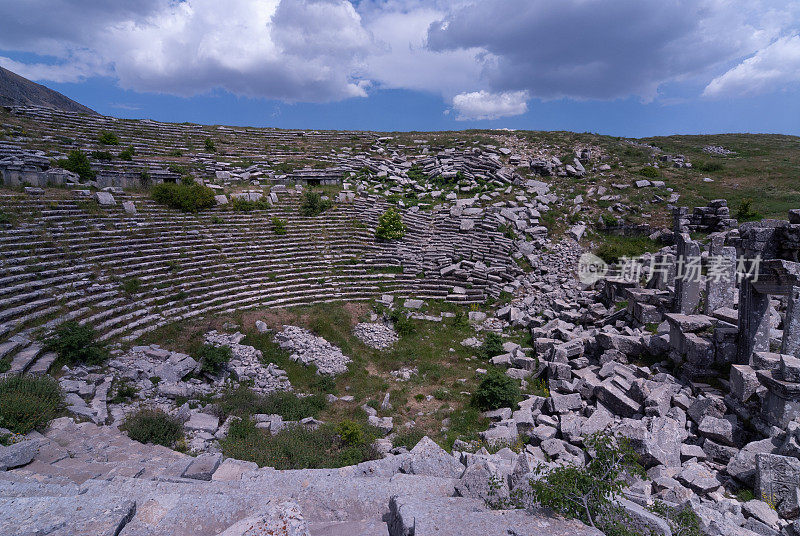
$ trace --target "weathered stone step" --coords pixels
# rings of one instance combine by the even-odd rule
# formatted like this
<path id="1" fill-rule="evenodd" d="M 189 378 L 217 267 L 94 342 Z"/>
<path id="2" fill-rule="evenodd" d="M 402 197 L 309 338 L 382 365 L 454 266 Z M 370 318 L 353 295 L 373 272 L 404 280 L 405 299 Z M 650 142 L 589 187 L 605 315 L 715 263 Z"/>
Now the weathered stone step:
<path id="1" fill-rule="evenodd" d="M 21 347 L 30 343 L 26 339 L 19 337 L 14 336 L 6 342 L 0 343 L 0 359 L 3 359 L 10 355 L 15 351 Z"/>
<path id="2" fill-rule="evenodd" d="M 573 536 L 603 536 L 602 532 L 584 525 L 578 522 L 540 515 L 532 515 L 524 510 L 492 510 L 487 508 L 483 500 L 458 497 L 429 497 L 423 498 L 404 496 L 393 496 L 389 503 L 388 528 L 389 536 L 477 536 L 500 535 Z"/>
<path id="3" fill-rule="evenodd" d="M 42 345 L 36 343 L 32 343 L 15 354 L 12 359 L 9 371 L 10 374 L 18 374 L 24 372 L 38 356 L 42 351 Z"/>
<path id="4" fill-rule="evenodd" d="M 54 352 L 47 352 L 39 356 L 36 360 L 34 364 L 26 371 L 29 373 L 35 375 L 42 375 L 46 373 L 57 358 L 59 356 Z"/>
<path id="5" fill-rule="evenodd" d="M 113 497 L 91 496 L 80 496 L 64 497 L 34 497 L 0 498 L 0 533 L 9 536 L 44 535 L 53 536 L 117 536 L 136 512 L 136 502 Z"/>

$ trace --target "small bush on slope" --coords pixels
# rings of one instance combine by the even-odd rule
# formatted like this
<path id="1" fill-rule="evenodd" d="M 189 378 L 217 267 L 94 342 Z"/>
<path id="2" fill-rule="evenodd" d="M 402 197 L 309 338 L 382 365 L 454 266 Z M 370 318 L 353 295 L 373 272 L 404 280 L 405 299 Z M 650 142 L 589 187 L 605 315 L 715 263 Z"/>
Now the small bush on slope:
<path id="1" fill-rule="evenodd" d="M 515 408 L 521 397 L 520 387 L 516 380 L 507 376 L 496 369 L 491 369 L 482 380 L 473 396 L 472 401 L 475 406 L 484 411 L 494 410 L 505 407 Z"/>
<path id="2" fill-rule="evenodd" d="M 155 186 L 152 190 L 152 197 L 157 202 L 185 212 L 196 212 L 203 209 L 213 207 L 216 203 L 214 197 L 214 191 L 207 187 L 195 184 L 190 185 L 170 183 L 163 183 Z"/>
<path id="3" fill-rule="evenodd" d="M 302 216 L 310 217 L 314 217 L 319 215 L 326 210 L 332 207 L 333 203 L 328 199 L 323 199 L 320 193 L 308 190 L 303 195 L 300 206 L 300 212 Z"/>
<path id="4" fill-rule="evenodd" d="M 482 358 L 487 360 L 503 353 L 503 345 L 501 336 L 498 334 L 490 331 L 487 335 L 485 340 L 479 351 Z"/>
<path id="5" fill-rule="evenodd" d="M 394 240 L 402 238 L 405 235 L 406 229 L 399 212 L 393 208 L 390 208 L 379 217 L 378 225 L 376 229 L 376 237 L 380 239 L 390 240 Z"/>
<path id="6" fill-rule="evenodd" d="M 643 468 L 638 464 L 638 457 L 626 441 L 603 433 L 597 433 L 586 439 L 587 450 L 592 453 L 592 458 L 584 467 L 570 464 L 547 470 L 542 464 L 533 469 L 537 477 L 530 479 L 530 499 L 567 517 L 577 518 L 587 525 L 598 528 L 608 535 L 633 535 L 623 524 L 624 512 L 614 504 L 613 498 L 619 496 L 626 483 L 623 477 L 626 473 L 645 476 Z"/>
<path id="7" fill-rule="evenodd" d="M 13 376 L 0 380 L 0 427 L 4 427 L 17 434 L 25 434 L 35 429 L 43 426 L 58 415 L 63 403 L 63 398 L 57 381 L 49 376 Z"/>
<path id="8" fill-rule="evenodd" d="M 319 394 L 301 398 L 290 392 L 278 391 L 262 396 L 243 385 L 235 389 L 229 389 L 216 401 L 216 405 L 222 417 L 233 415 L 246 418 L 254 414 L 280 414 L 284 420 L 299 420 L 306 417 L 316 417 L 322 409 L 326 407 L 327 403 L 323 395 Z"/>
<path id="9" fill-rule="evenodd" d="M 80 364 L 97 365 L 102 363 L 108 359 L 109 355 L 105 345 L 97 341 L 94 329 L 88 325 L 82 325 L 75 321 L 67 321 L 58 326 L 50 337 L 46 339 L 44 349 L 56 352 L 61 360 L 69 364 Z"/>
<path id="10" fill-rule="evenodd" d="M 59 167 L 78 174 L 81 180 L 88 181 L 94 180 L 97 174 L 92 169 L 88 157 L 81 150 L 73 150 L 68 154 L 68 158 L 58 160 L 56 163 Z"/>
<path id="11" fill-rule="evenodd" d="M 112 132 L 103 132 L 98 136 L 98 140 L 101 144 L 108 145 L 119 145 L 120 141 L 117 135 Z"/>
<path id="12" fill-rule="evenodd" d="M 229 362 L 232 357 L 231 347 L 225 346 L 218 347 L 213 345 L 205 344 L 197 351 L 193 357 L 201 363 L 201 372 L 209 374 L 213 376 L 219 374 L 225 364 Z"/>
<path id="13" fill-rule="evenodd" d="M 286 226 L 287 220 L 276 217 L 273 217 L 271 221 L 272 222 L 273 230 L 276 235 L 286 235 L 287 233 Z"/>
<path id="14" fill-rule="evenodd" d="M 290 426 L 275 434 L 257 428 L 251 419 L 233 421 L 227 438 L 220 442 L 224 456 L 258 463 L 259 466 L 267 466 L 279 469 L 326 468 L 342 467 L 380 458 L 379 454 L 372 447 L 372 442 L 377 435 L 375 431 L 363 425 L 350 422 L 338 425 L 325 424 L 313 430 L 304 426 Z"/>
<path id="15" fill-rule="evenodd" d="M 143 443 L 159 444 L 171 448 L 183 437 L 183 428 L 181 422 L 176 418 L 171 416 L 159 409 L 150 409 L 144 408 L 128 416 L 121 428 L 127 432 L 130 438 Z"/>

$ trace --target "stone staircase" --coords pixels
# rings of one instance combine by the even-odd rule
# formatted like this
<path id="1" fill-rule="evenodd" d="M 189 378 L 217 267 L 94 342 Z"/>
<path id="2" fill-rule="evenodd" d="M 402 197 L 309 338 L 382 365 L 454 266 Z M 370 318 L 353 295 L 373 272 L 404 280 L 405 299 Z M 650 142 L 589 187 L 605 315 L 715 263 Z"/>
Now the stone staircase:
<path id="1" fill-rule="evenodd" d="M 278 471 L 231 459 L 208 461 L 209 454 L 196 458 L 158 446 L 139 444 L 116 429 L 62 418 L 55 420 L 44 434 L 32 432 L 27 439 L 38 444 L 38 452 L 29 464 L 0 474 L 0 533 L 8 536 L 37 535 L 203 536 L 221 534 L 234 524 L 290 502 L 298 506 L 312 536 L 391 536 L 521 534 L 582 536 L 597 534 L 577 523 L 531 515 L 523 511 L 490 511 L 478 500 L 455 497 L 455 479 L 398 472 L 409 453 L 339 469 Z M 259 534 L 299 534 L 273 529 Z M 256 532 L 225 532 L 226 536 Z"/>

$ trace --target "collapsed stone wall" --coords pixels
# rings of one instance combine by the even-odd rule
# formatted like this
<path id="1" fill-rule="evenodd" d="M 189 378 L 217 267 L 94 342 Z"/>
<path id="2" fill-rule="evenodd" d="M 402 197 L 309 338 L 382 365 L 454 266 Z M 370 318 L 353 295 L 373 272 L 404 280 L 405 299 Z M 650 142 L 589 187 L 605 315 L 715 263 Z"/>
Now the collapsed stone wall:
<path id="1" fill-rule="evenodd" d="M 730 210 L 727 205 L 727 201 L 723 199 L 718 199 L 710 202 L 708 206 L 702 207 L 695 207 L 690 215 L 687 207 L 676 207 L 673 211 L 673 230 L 677 233 L 710 233 L 721 232 L 736 228 L 738 224 L 737 220 L 730 217 Z"/>

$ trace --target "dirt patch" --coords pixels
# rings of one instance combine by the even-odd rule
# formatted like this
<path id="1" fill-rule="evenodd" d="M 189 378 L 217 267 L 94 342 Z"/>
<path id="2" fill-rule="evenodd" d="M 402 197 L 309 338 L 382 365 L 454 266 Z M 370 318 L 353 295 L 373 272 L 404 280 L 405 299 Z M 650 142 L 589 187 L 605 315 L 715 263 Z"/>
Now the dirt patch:
<path id="1" fill-rule="evenodd" d="M 355 327 L 355 325 L 359 323 L 360 319 L 369 313 L 373 309 L 368 303 L 360 302 L 350 302 L 344 304 L 343 308 L 350 318 L 351 327 Z"/>
<path id="2" fill-rule="evenodd" d="M 325 303 L 318 305 L 285 308 L 274 308 L 248 311 L 242 314 L 242 321 L 245 329 L 251 330 L 257 320 L 262 320 L 273 330 L 279 331 L 286 325 L 293 325 L 308 328 L 315 315 L 314 307 L 326 307 Z M 361 302 L 348 302 L 341 305 L 342 309 L 346 314 L 351 327 L 355 326 L 366 315 L 371 311 L 371 305 Z"/>
<path id="3" fill-rule="evenodd" d="M 215 316 L 210 318 L 194 319 L 184 322 L 168 325 L 145 335 L 136 344 L 156 344 L 163 348 L 180 352 L 188 352 L 193 345 L 202 344 L 204 334 L 212 330 L 223 331 L 223 326 L 228 322 L 236 322 L 231 316 Z"/>

